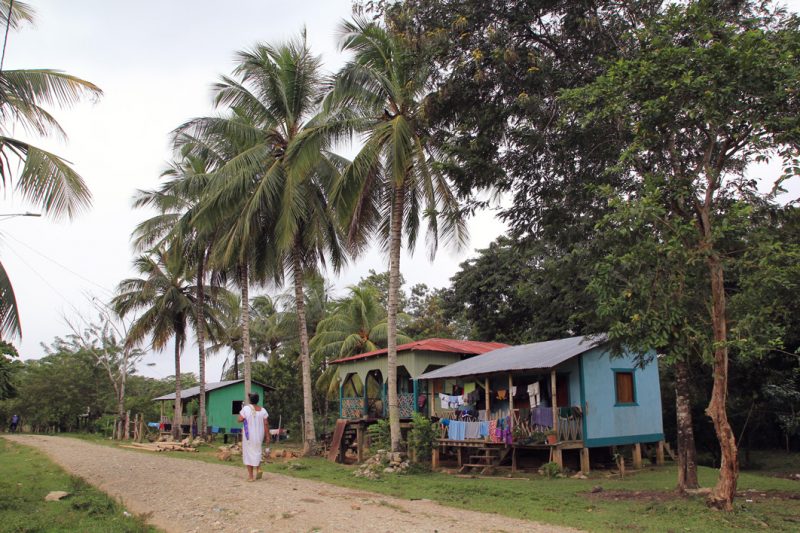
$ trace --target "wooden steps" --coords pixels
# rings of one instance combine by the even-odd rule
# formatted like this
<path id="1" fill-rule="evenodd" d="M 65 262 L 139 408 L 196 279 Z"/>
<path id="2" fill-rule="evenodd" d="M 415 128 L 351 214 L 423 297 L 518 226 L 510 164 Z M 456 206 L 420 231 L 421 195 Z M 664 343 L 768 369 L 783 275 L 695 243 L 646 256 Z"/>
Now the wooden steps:
<path id="1" fill-rule="evenodd" d="M 481 469 L 480 473 L 483 475 L 491 474 L 509 455 L 512 452 L 510 447 L 481 447 L 477 449 L 484 453 L 477 455 L 469 455 L 470 462 L 462 465 L 458 472 L 460 474 L 464 474 L 470 472 L 474 469 Z"/>

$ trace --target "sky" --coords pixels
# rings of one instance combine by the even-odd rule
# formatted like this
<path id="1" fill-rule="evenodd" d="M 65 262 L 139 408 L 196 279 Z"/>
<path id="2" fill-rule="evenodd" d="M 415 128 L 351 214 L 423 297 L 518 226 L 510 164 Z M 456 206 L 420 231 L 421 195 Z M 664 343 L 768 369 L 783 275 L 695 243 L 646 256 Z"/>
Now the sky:
<path id="1" fill-rule="evenodd" d="M 1 215 L 39 210 L 24 203 L 6 188 L 0 198 L 0 255 L 14 286 L 21 315 L 23 338 L 14 342 L 23 358 L 38 358 L 46 353 L 41 344 L 51 345 L 55 337 L 70 333 L 66 320 L 92 319 L 98 315 L 92 306 L 92 297 L 107 303 L 120 280 L 136 275 L 130 265 L 134 256 L 129 237 L 136 224 L 147 218 L 148 212 L 131 208 L 131 200 L 137 189 L 153 189 L 172 154 L 168 142 L 169 132 L 190 118 L 212 113 L 210 85 L 221 75 L 232 71 L 234 52 L 261 42 L 277 43 L 298 36 L 305 27 L 312 50 L 323 57 L 326 70 L 336 71 L 347 59 L 337 49 L 336 27 L 351 14 L 351 0 L 273 0 L 225 2 L 205 0 L 145 0 L 134 2 L 99 0 L 30 0 L 36 12 L 36 22 L 8 35 L 4 68 L 54 68 L 95 83 L 105 93 L 98 101 L 81 103 L 68 110 L 51 110 L 69 136 L 67 143 L 54 139 L 27 139 L 71 161 L 93 194 L 93 207 L 70 222 L 31 217 L 6 218 Z M 423 282 L 434 288 L 449 285 L 449 279 L 474 249 L 484 248 L 505 229 L 489 211 L 470 220 L 471 241 L 465 251 L 442 249 L 431 264 L 423 244 L 412 257 L 404 253 L 400 265 L 408 286 Z M 384 254 L 374 249 L 333 279 L 339 293 L 372 270 L 386 271 L 388 262 Z M 171 347 L 160 353 L 149 353 L 138 367 L 141 374 L 160 378 L 171 374 L 174 368 Z M 182 371 L 198 371 L 196 347 L 188 345 L 182 360 Z M 208 381 L 218 380 L 225 355 L 214 356 L 208 362 Z M 16 136 L 27 138 L 24 131 L 15 131 Z"/>

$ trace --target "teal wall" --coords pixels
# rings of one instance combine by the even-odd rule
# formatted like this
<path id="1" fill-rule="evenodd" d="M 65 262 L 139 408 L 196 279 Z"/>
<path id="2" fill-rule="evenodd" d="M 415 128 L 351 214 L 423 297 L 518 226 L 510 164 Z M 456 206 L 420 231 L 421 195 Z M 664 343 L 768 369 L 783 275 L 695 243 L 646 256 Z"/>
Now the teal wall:
<path id="1" fill-rule="evenodd" d="M 629 444 L 639 442 L 655 442 L 663 439 L 662 411 L 658 367 L 654 355 L 652 362 L 642 368 L 637 368 L 631 355 L 615 358 L 611 358 L 608 352 L 601 346 L 583 354 L 575 359 L 583 379 L 582 404 L 584 415 L 584 440 L 587 447 L 594 447 Z M 616 405 L 615 380 L 615 369 L 632 371 L 634 376 L 634 396 L 635 400 L 634 404 Z"/>
<path id="2" fill-rule="evenodd" d="M 241 427 L 241 423 L 237 421 L 238 414 L 231 414 L 233 401 L 243 401 L 244 397 L 244 382 L 229 385 L 229 386 L 211 391 L 207 393 L 207 404 L 206 409 L 208 420 L 208 425 L 225 428 L 226 432 L 230 433 L 230 429 Z M 263 406 L 265 396 L 263 386 L 253 383 L 251 387 L 253 393 L 258 393 L 261 398 L 259 404 Z M 269 411 L 268 405 L 266 410 Z"/>

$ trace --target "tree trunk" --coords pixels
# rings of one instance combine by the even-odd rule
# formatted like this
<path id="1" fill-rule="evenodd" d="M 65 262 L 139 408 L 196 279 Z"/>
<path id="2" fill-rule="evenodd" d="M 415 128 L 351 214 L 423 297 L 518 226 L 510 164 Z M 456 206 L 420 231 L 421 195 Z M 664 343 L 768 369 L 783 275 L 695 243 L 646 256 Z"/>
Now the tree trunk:
<path id="1" fill-rule="evenodd" d="M 688 365 L 687 361 L 681 357 L 675 361 L 675 379 L 677 434 L 678 482 L 678 491 L 683 492 L 687 489 L 695 489 L 699 487 L 697 475 L 696 452 L 694 439 L 689 386 Z"/>
<path id="2" fill-rule="evenodd" d="M 303 396 L 304 418 L 304 436 L 303 451 L 304 455 L 308 455 L 316 444 L 313 410 L 310 355 L 303 288 L 303 277 L 302 266 L 299 255 L 296 251 L 293 251 L 292 263 L 295 295 L 300 343 L 300 352 Z"/>
<path id="3" fill-rule="evenodd" d="M 172 429 L 172 435 L 174 440 L 180 440 L 181 432 L 181 418 L 182 414 L 181 395 L 180 366 L 180 344 L 177 338 L 175 338 L 175 369 L 176 385 L 174 409 Z"/>
<path id="4" fill-rule="evenodd" d="M 240 354 L 235 351 L 234 352 L 234 379 L 238 380 L 239 378 L 239 365 L 238 363 L 239 359 L 239 355 Z"/>
<path id="5" fill-rule="evenodd" d="M 397 319 L 400 284 L 399 280 L 400 274 L 399 268 L 402 233 L 402 221 L 404 209 L 404 186 L 400 185 L 395 188 L 392 206 L 391 219 L 389 257 L 389 287 L 387 317 L 388 334 L 387 373 L 388 404 L 391 446 L 391 451 L 399 451 L 401 440 L 400 422 L 397 385 Z"/>
<path id="6" fill-rule="evenodd" d="M 241 307 L 242 343 L 244 370 L 244 376 L 245 396 L 244 403 L 249 405 L 249 395 L 251 392 L 251 354 L 249 324 L 249 287 L 248 264 L 245 262 L 239 266 L 239 280 L 241 287 Z"/>
<path id="7" fill-rule="evenodd" d="M 712 419 L 720 447 L 721 456 L 719 480 L 708 498 L 708 505 L 728 511 L 733 509 L 732 503 L 735 495 L 739 470 L 738 466 L 737 447 L 734 434 L 728 421 L 726 409 L 728 386 L 728 361 L 726 308 L 723 267 L 717 254 L 709 247 L 707 262 L 711 279 L 712 301 L 711 316 L 714 334 L 713 385 L 711 399 L 706 410 L 707 415 Z M 706 243 L 710 243 L 710 239 L 706 238 Z"/>
<path id="8" fill-rule="evenodd" d="M 205 339 L 204 294 L 205 260 L 205 252 L 200 252 L 198 260 L 196 288 L 196 332 L 199 354 L 199 409 L 200 413 L 199 420 L 199 434 L 201 438 L 206 439 L 207 418 L 206 411 L 205 385 L 206 381 L 205 362 L 206 358 Z"/>

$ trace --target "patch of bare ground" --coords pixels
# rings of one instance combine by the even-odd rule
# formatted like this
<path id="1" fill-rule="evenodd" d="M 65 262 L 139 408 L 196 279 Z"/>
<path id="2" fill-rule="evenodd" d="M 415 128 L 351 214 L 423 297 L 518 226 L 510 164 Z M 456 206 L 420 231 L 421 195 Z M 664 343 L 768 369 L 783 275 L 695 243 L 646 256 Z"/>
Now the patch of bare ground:
<path id="1" fill-rule="evenodd" d="M 152 524 L 169 532 L 200 532 L 213 531 L 254 533 L 279 531 L 284 532 L 441 532 L 468 529 L 472 532 L 574 532 L 574 529 L 447 507 L 425 500 L 410 501 L 276 474 L 265 474 L 264 479 L 253 483 L 246 482 L 244 468 L 182 459 L 94 444 L 71 438 L 30 435 L 14 435 L 6 438 L 41 450 L 62 467 L 123 502 L 129 510 L 147 517 Z"/>

